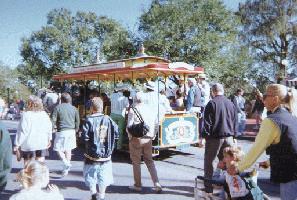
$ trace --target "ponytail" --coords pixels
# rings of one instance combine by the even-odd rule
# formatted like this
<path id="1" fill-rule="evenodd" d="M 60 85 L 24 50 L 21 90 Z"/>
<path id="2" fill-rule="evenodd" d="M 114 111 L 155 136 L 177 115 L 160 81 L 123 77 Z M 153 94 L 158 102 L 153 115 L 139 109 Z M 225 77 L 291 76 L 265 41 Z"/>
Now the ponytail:
<path id="1" fill-rule="evenodd" d="M 287 99 L 288 97 L 288 107 L 290 112 L 291 112 L 293 116 L 297 117 L 297 90 L 293 88 L 288 88 Z"/>

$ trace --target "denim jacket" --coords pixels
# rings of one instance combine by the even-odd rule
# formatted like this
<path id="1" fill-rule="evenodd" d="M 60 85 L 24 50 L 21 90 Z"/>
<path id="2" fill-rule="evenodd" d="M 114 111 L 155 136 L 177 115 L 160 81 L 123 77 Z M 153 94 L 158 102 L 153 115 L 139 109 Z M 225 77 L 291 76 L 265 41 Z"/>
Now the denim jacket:
<path id="1" fill-rule="evenodd" d="M 96 160 L 102 158 L 106 158 L 110 157 L 112 153 L 115 146 L 115 140 L 119 138 L 118 126 L 109 116 L 97 113 L 96 113 L 87 117 L 83 124 L 82 129 L 81 142 L 85 145 L 84 152 L 86 158 L 91 159 L 89 158 Z"/>

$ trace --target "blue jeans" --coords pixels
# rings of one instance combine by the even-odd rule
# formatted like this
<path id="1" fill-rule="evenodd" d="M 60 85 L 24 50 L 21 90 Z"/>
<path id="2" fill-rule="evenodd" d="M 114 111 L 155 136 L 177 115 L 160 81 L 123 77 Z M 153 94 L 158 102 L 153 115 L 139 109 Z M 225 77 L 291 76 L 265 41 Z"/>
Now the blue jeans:
<path id="1" fill-rule="evenodd" d="M 293 180 L 295 181 L 291 181 L 287 183 L 281 183 L 280 186 L 280 194 L 281 200 L 297 200 L 297 180 Z"/>

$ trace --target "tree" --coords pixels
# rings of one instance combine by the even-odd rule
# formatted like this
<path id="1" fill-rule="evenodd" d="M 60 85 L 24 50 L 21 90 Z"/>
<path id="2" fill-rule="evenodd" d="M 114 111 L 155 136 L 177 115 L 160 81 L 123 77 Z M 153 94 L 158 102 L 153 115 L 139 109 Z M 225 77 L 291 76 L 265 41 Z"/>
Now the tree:
<path id="1" fill-rule="evenodd" d="M 41 75 L 48 80 L 55 74 L 69 70 L 69 66 L 96 63 L 96 55 L 98 52 L 103 60 L 126 58 L 130 56 L 127 52 L 131 52 L 130 49 L 133 48 L 129 32 L 122 27 L 119 23 L 112 19 L 102 16 L 98 17 L 95 13 L 89 12 L 77 12 L 74 17 L 68 9 L 55 9 L 47 14 L 47 24 L 38 31 L 32 33 L 30 37 L 22 39 L 21 54 L 24 60 L 24 65 L 19 66 L 19 71 L 25 72 L 25 74 L 36 79 Z"/>
<path id="2" fill-rule="evenodd" d="M 248 75 L 247 71 L 249 66 L 245 60 L 247 56 L 246 52 L 237 41 L 239 20 L 231 11 L 227 10 L 222 1 L 216 0 L 202 1 L 204 0 L 165 0 L 161 1 L 155 0 L 149 9 L 141 16 L 139 29 L 148 53 L 161 56 L 166 55 L 171 61 L 182 61 L 204 67 L 206 71 L 212 80 L 220 81 L 224 83 L 228 83 L 234 79 L 234 74 L 243 82 L 244 78 Z"/>
<path id="3" fill-rule="evenodd" d="M 243 25 L 241 37 L 242 40 L 251 47 L 251 52 L 254 58 L 257 62 L 258 73 L 266 76 L 267 77 L 276 77 L 280 81 L 286 77 L 286 63 L 288 60 L 291 67 L 296 66 L 297 56 L 297 42 L 296 38 L 297 34 L 297 23 L 296 19 L 297 13 L 297 0 L 248 0 L 240 6 L 238 14 L 240 17 Z"/>
<path id="4" fill-rule="evenodd" d="M 19 75 L 16 69 L 11 69 L 7 66 L 3 65 L 5 64 L 0 63 L 0 91 L 1 97 L 2 97 L 6 100 L 8 97 L 8 90 L 9 88 L 10 98 L 10 99 L 14 99 L 22 97 L 23 98 L 27 98 L 30 93 L 29 89 L 23 84 L 19 81 L 18 77 Z"/>

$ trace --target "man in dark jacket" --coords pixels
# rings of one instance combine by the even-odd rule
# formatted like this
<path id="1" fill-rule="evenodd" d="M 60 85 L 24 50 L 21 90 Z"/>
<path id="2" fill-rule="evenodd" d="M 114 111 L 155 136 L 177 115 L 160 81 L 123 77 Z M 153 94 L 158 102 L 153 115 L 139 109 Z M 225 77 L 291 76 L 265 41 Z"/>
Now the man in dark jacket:
<path id="1" fill-rule="evenodd" d="M 105 199 L 105 193 L 106 187 L 113 183 L 112 166 L 111 155 L 114 149 L 116 142 L 115 142 L 119 137 L 119 133 L 117 124 L 108 116 L 102 114 L 103 110 L 103 102 L 100 97 L 94 97 L 91 101 L 91 112 L 92 114 L 88 116 L 83 124 L 81 138 L 81 143 L 85 145 L 84 151 L 85 163 L 83 172 L 86 184 L 89 188 L 91 192 L 92 196 L 92 200 L 97 200 L 97 192 L 96 185 L 99 184 L 99 196 L 100 200 Z"/>
<path id="2" fill-rule="evenodd" d="M 0 122 L 0 193 L 3 191 L 7 183 L 7 177 L 10 172 L 11 168 L 12 160 L 12 146 L 10 136 L 7 130 L 3 124 L 4 123 Z"/>
<path id="3" fill-rule="evenodd" d="M 206 141 L 205 147 L 204 164 L 204 177 L 207 179 L 211 179 L 213 175 L 213 163 L 217 155 L 219 160 L 223 160 L 223 150 L 224 148 L 233 144 L 234 140 L 233 140 L 237 135 L 236 126 L 237 128 L 237 112 L 234 104 L 228 99 L 224 95 L 224 90 L 223 85 L 217 83 L 212 86 L 212 94 L 213 98 L 206 106 L 204 116 L 204 125 L 203 136 Z M 212 185 L 206 182 L 205 183 L 205 192 L 212 193 L 213 191 Z"/>

